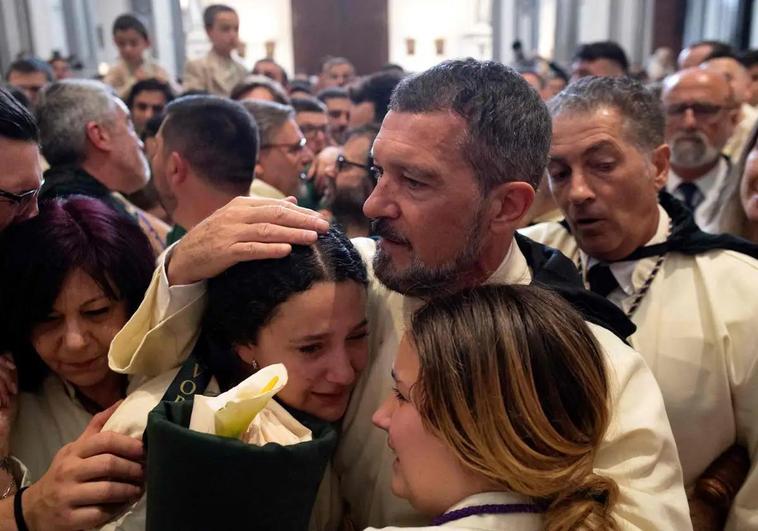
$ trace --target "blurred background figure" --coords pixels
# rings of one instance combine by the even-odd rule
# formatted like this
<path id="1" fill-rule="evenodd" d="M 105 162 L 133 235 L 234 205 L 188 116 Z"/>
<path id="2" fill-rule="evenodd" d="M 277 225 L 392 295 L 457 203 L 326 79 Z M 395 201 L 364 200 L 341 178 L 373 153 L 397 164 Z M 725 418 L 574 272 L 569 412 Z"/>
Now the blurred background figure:
<path id="1" fill-rule="evenodd" d="M 326 201 L 326 205 L 333 215 L 335 221 L 349 237 L 365 237 L 370 235 L 370 220 L 363 214 L 363 205 L 373 190 L 376 184 L 376 178 L 371 155 L 371 148 L 380 128 L 376 124 L 366 124 L 348 131 L 342 153 L 336 158 L 336 174 L 330 198 Z"/>
<path id="2" fill-rule="evenodd" d="M 583 77 L 590 76 L 625 76 L 629 70 L 629 62 L 623 49 L 616 43 L 612 41 L 602 41 L 580 45 L 575 52 L 572 62 L 572 69 L 571 82 Z"/>
<path id="3" fill-rule="evenodd" d="M 112 87 L 120 97 L 126 98 L 130 90 L 135 83 L 144 79 L 153 78 L 168 82 L 171 78 L 164 68 L 157 64 L 147 53 L 151 45 L 151 41 L 146 26 L 139 18 L 132 14 L 122 14 L 114 21 L 112 29 L 112 36 L 119 53 L 119 58 L 117 62 L 111 65 L 103 81 Z"/>
<path id="4" fill-rule="evenodd" d="M 229 96 L 232 99 L 237 101 L 248 100 L 256 100 L 271 101 L 286 105 L 290 103 L 289 97 L 283 87 L 276 81 L 267 76 L 259 75 L 252 75 L 247 77 L 233 88 Z"/>
<path id="5" fill-rule="evenodd" d="M 165 82 L 155 78 L 151 78 L 135 83 L 130 90 L 125 102 L 131 113 L 132 122 L 138 135 L 142 135 L 145 127 L 148 121 L 155 116 L 162 114 L 167 104 L 174 100 L 174 94 L 169 85 Z"/>
<path id="6" fill-rule="evenodd" d="M 332 57 L 324 62 L 320 76 L 319 85 L 322 90 L 327 88 L 336 87 L 344 87 L 352 82 L 356 76 L 355 68 L 349 60 L 343 57 Z"/>
<path id="7" fill-rule="evenodd" d="M 367 124 L 380 124 L 387 113 L 391 95 L 394 89 L 406 75 L 393 71 L 379 72 L 366 77 L 357 85 L 350 88 L 349 92 L 351 103 L 349 119 L 349 127 L 356 127 Z"/>
<path id="8" fill-rule="evenodd" d="M 14 61 L 10 66 L 5 77 L 7 83 L 21 90 L 32 106 L 36 105 L 39 92 L 49 83 L 55 80 L 52 68 L 44 61 L 36 57 L 30 57 Z"/>
<path id="9" fill-rule="evenodd" d="M 82 65 L 74 63 L 74 57 L 65 57 L 56 49 L 48 61 L 48 63 L 53 71 L 55 80 L 67 79 L 74 76 L 72 68 L 80 69 Z"/>
<path id="10" fill-rule="evenodd" d="M 329 124 L 329 130 L 333 141 L 338 144 L 344 143 L 344 135 L 350 125 L 351 105 L 351 100 L 347 90 L 340 88 L 329 88 L 318 93 L 317 98 L 326 105 Z"/>
<path id="11" fill-rule="evenodd" d="M 283 67 L 270 58 L 265 58 L 257 61 L 252 70 L 253 74 L 266 76 L 280 84 L 283 88 L 287 89 L 289 86 L 288 77 Z"/>
<path id="12" fill-rule="evenodd" d="M 652 56 L 649 59 L 646 68 L 648 77 L 651 82 L 660 81 L 676 71 L 676 63 L 674 57 L 674 53 L 672 49 L 668 47 L 661 47 L 656 49 Z"/>

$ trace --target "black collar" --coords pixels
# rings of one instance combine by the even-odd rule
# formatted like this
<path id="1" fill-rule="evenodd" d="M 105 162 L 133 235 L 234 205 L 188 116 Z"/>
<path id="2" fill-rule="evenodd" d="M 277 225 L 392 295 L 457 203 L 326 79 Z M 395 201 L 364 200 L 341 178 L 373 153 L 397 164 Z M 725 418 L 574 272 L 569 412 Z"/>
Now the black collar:
<path id="1" fill-rule="evenodd" d="M 515 238 L 518 246 L 532 272 L 532 284 L 549 288 L 558 293 L 583 315 L 585 320 L 606 328 L 623 340 L 631 336 L 636 331 L 636 327 L 632 321 L 628 319 L 622 310 L 606 299 L 586 289 L 583 284 L 579 272 L 572 261 L 556 249 L 538 243 L 516 232 Z"/>
<path id="2" fill-rule="evenodd" d="M 696 255 L 719 249 L 735 251 L 758 259 L 758 245 L 744 239 L 728 234 L 712 234 L 702 231 L 697 225 L 691 212 L 686 208 L 684 204 L 666 191 L 660 191 L 659 196 L 659 203 L 671 219 L 672 223 L 672 230 L 668 239 L 662 243 L 641 247 L 616 262 L 635 260 L 665 254 L 671 252 L 676 252 L 688 255 Z M 568 223 L 564 218 L 560 223 L 568 232 L 572 232 Z"/>

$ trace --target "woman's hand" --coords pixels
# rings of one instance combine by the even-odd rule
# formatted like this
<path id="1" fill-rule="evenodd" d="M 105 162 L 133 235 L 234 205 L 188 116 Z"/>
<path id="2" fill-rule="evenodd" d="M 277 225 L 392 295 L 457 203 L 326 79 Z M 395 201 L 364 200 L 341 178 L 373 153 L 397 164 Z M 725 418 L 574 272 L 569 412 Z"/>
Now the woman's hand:
<path id="1" fill-rule="evenodd" d="M 10 440 L 17 411 L 18 378 L 15 364 L 11 353 L 5 353 L 0 356 L 0 458 L 9 455 L 10 449 Z"/>
<path id="2" fill-rule="evenodd" d="M 24 517 L 29 528 L 43 530 L 75 530 L 99 527 L 120 514 L 143 495 L 144 478 L 142 441 L 112 432 L 101 432 L 102 427 L 121 402 L 94 416 L 80 438 L 64 447 L 56 454 L 47 472 L 24 493 L 22 500 Z"/>
<path id="3" fill-rule="evenodd" d="M 234 199 L 188 232 L 173 249 L 166 271 L 170 285 L 189 284 L 214 277 L 237 263 L 251 260 L 281 258 L 291 253 L 291 244 L 310 245 L 316 241 L 318 232 L 326 232 L 329 225 L 319 214 L 311 210 L 297 206 L 294 199 L 280 200 L 240 196 Z"/>

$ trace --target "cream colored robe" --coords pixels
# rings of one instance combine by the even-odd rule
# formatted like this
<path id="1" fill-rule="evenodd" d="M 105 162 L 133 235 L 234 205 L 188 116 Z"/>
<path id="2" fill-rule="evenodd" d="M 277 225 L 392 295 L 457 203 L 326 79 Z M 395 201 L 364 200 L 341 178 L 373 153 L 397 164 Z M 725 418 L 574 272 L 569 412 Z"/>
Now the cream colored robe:
<path id="1" fill-rule="evenodd" d="M 659 389 L 650 371 L 640 356 L 606 329 L 590 325 L 609 359 L 614 415 L 596 459 L 596 472 L 611 477 L 619 484 L 620 498 L 614 513 L 624 529 L 692 529 L 677 453 Z M 356 387 L 343 424 L 343 433 L 334 461 L 335 469 L 340 477 L 342 493 L 356 526 L 415 525 L 426 523 L 406 502 L 393 496 L 390 489 L 392 455 L 386 444 L 386 435 L 371 424 L 371 415 L 391 389 L 390 370 L 407 315 L 421 303 L 385 289 L 371 273 L 368 307 L 371 361 Z M 177 365 L 185 358 L 196 338 L 204 304 L 205 284 L 168 287 L 164 269 L 161 263 L 139 309 L 113 341 L 109 355 L 112 370 L 133 374 L 154 375 Z M 495 283 L 528 283 L 532 277 L 526 262 L 514 241 L 506 259 L 489 281 Z M 375 241 L 368 239 L 358 239 L 353 241 L 369 265 L 375 251 Z"/>
<path id="2" fill-rule="evenodd" d="M 439 526 L 429 526 L 408 528 L 386 527 L 381 529 L 369 528 L 365 531 L 422 531 L 436 529 L 449 529 L 487 531 L 540 531 L 544 528 L 542 514 L 535 514 L 525 513 L 523 514 L 489 514 L 470 516 L 446 523 Z M 486 492 L 473 495 L 452 506 L 448 512 L 468 507 L 493 504 L 516 504 L 529 503 L 528 499 L 506 492 Z"/>
<path id="3" fill-rule="evenodd" d="M 632 345 L 645 359 L 659 383 L 678 448 L 686 486 L 691 487 L 707 466 L 736 441 L 745 446 L 751 457 L 751 468 L 746 482 L 736 497 L 727 525 L 728 530 L 758 529 L 758 260 L 733 251 L 716 250 L 694 256 L 672 253 L 668 255 L 633 318 L 638 329 L 631 339 Z M 573 236 L 558 223 L 547 223 L 527 228 L 520 231 L 531 238 L 558 249 L 577 263 L 580 251 Z M 657 257 L 638 260 L 633 270 L 632 283 L 638 291 L 654 267 Z M 626 312 L 635 298 L 617 289 L 608 296 Z M 660 208 L 662 226 L 668 226 L 668 215 Z"/>
<path id="4" fill-rule="evenodd" d="M 246 67 L 232 58 L 223 57 L 210 50 L 204 57 L 186 62 L 182 81 L 184 90 L 203 90 L 215 95 L 228 97 L 236 85 L 243 81 L 248 74 Z"/>
<path id="5" fill-rule="evenodd" d="M 76 398 L 73 388 L 55 375 L 48 375 L 37 393 L 19 393 L 19 408 L 11 439 L 11 452 L 27 469 L 25 481 L 36 482 L 47 470 L 57 452 L 64 446 L 77 440 L 92 419 L 92 415 L 86 411 Z M 130 378 L 127 390 L 128 396 L 102 430 L 106 431 L 116 431 L 140 438 L 146 424 L 147 412 L 156 405 L 175 375 L 175 369 L 143 385 L 144 379 L 140 377 Z M 129 509 L 127 513 L 99 529 L 103 531 L 138 531 L 144 529 L 145 509 L 143 499 Z M 136 418 L 133 413 L 137 404 L 138 410 L 145 413 Z"/>
<path id="6" fill-rule="evenodd" d="M 254 178 L 249 191 L 250 196 L 274 199 L 284 199 L 287 197 L 273 186 L 258 178 Z"/>

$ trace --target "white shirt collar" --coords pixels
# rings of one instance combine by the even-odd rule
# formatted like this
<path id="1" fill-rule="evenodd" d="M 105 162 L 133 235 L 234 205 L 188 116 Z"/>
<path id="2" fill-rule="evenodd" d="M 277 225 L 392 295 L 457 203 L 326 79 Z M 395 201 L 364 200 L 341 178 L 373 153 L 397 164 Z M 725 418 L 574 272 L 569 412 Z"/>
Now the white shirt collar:
<path id="1" fill-rule="evenodd" d="M 720 176 L 727 173 L 728 165 L 726 158 L 719 155 L 719 159 L 712 169 L 698 179 L 692 181 L 698 188 L 703 195 L 707 196 L 709 191 L 715 186 Z M 672 168 L 669 172 L 666 188 L 668 192 L 677 195 L 676 192 L 679 185 L 685 182 L 682 178 L 678 176 Z"/>
<path id="2" fill-rule="evenodd" d="M 610 269 L 624 294 L 628 296 L 637 292 L 638 277 L 634 274 L 638 264 L 644 260 L 633 260 L 629 261 L 615 262 L 610 265 Z M 665 242 L 668 237 L 670 218 L 662 207 L 658 204 L 659 218 L 658 225 L 656 231 L 653 236 L 645 245 L 652 245 Z M 585 252 L 580 250 L 580 254 L 582 259 L 582 263 L 586 265 L 583 272 L 585 279 L 590 268 L 601 261 L 593 257 L 588 256 Z"/>
<path id="3" fill-rule="evenodd" d="M 721 156 L 718 163 L 706 174 L 693 182 L 698 188 L 703 195 L 703 200 L 695 210 L 694 215 L 696 223 L 702 228 L 710 225 L 715 217 L 722 189 L 727 184 L 730 171 L 730 162 L 725 156 Z M 666 186 L 666 190 L 680 200 L 684 199 L 683 195 L 677 191 L 678 186 L 684 181 L 672 170 L 670 170 Z"/>

